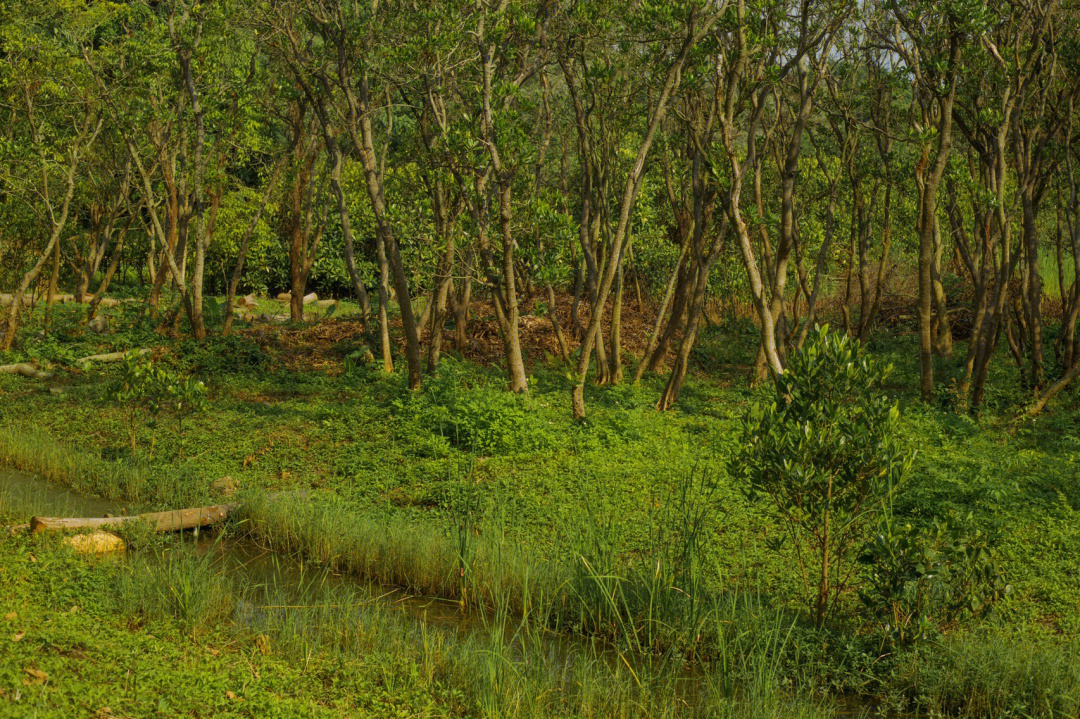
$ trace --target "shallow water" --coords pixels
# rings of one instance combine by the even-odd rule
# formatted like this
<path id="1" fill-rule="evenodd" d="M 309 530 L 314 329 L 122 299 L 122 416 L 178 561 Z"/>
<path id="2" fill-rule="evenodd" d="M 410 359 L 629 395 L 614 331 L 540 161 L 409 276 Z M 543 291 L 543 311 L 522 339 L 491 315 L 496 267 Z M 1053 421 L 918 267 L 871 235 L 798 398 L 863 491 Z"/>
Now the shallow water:
<path id="1" fill-rule="evenodd" d="M 0 519 L 6 518 L 19 523 L 28 522 L 31 516 L 56 516 L 99 517 L 122 514 L 124 509 L 118 502 L 82 495 L 69 488 L 49 482 L 35 475 L 8 468 L 0 467 Z"/>

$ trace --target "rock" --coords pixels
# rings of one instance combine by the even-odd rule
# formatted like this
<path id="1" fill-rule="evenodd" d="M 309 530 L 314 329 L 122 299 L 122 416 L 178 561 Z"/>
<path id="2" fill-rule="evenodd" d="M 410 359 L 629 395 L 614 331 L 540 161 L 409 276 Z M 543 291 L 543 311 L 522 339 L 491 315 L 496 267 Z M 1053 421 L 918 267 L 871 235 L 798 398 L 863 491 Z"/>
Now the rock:
<path id="1" fill-rule="evenodd" d="M 118 535 L 99 530 L 92 533 L 72 535 L 64 539 L 64 543 L 70 546 L 76 553 L 85 554 L 106 554 L 116 552 L 121 552 L 125 550 L 125 543 Z"/>
<path id="2" fill-rule="evenodd" d="M 326 308 L 327 307 L 335 306 L 338 304 L 338 300 L 334 299 L 328 299 L 324 300 L 318 300 L 316 303 L 318 307 Z"/>
<path id="3" fill-rule="evenodd" d="M 317 294 L 313 292 L 308 294 L 303 297 L 303 304 L 306 305 L 315 302 L 319 299 Z"/>
<path id="4" fill-rule="evenodd" d="M 255 297 L 253 293 L 242 297 L 238 300 L 237 304 L 242 307 L 253 307 L 256 305 L 256 301 Z"/>
<path id="5" fill-rule="evenodd" d="M 238 491 L 239 487 L 238 483 L 230 476 L 224 476 L 214 481 L 210 486 L 210 490 L 213 495 L 219 497 L 228 497 L 233 495 Z"/>
<path id="6" fill-rule="evenodd" d="M 282 292 L 277 295 L 276 300 L 284 302 L 289 302 L 291 299 L 291 292 Z"/>
<path id="7" fill-rule="evenodd" d="M 105 315 L 97 315 L 94 319 L 89 322 L 88 327 L 90 330 L 96 334 L 103 334 L 107 328 L 107 321 Z"/>

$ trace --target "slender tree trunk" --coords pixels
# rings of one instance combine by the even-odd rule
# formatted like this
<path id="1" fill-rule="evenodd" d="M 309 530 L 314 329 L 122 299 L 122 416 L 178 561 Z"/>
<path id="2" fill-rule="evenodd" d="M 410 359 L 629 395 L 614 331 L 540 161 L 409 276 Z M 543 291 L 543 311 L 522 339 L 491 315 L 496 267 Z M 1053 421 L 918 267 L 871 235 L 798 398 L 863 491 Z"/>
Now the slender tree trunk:
<path id="1" fill-rule="evenodd" d="M 1038 255 L 1038 230 L 1036 224 L 1037 215 L 1036 202 L 1031 191 L 1021 187 L 1021 202 L 1023 221 L 1023 242 L 1027 273 L 1027 290 L 1023 297 L 1031 353 L 1030 368 L 1030 378 L 1036 393 L 1042 389 L 1045 378 L 1041 303 L 1042 297 L 1042 282 L 1039 270 Z"/>
<path id="2" fill-rule="evenodd" d="M 97 311 L 119 266 L 123 253 L 124 245 L 127 234 L 135 218 L 135 213 L 133 212 L 119 234 L 113 252 L 113 256 L 92 299 L 89 304 L 87 315 L 87 321 L 94 319 Z M 139 211 L 137 207 L 135 212 Z"/>
<path id="3" fill-rule="evenodd" d="M 388 307 L 390 293 L 389 284 L 389 266 L 386 255 L 385 243 L 381 235 L 377 234 L 376 239 L 376 249 L 380 274 L 379 283 L 379 316 L 380 346 L 384 372 L 388 374 L 393 372 L 392 350 L 389 332 Z M 407 308 L 411 314 L 411 306 Z"/>
<path id="4" fill-rule="evenodd" d="M 676 284 L 681 274 L 689 246 L 689 237 L 686 237 L 683 243 L 678 260 L 665 288 L 665 293 L 659 306 L 646 350 L 636 368 L 633 383 L 639 383 L 647 367 L 652 364 L 658 345 L 658 335 Z"/>
<path id="5" fill-rule="evenodd" d="M 380 265 L 389 265 L 398 301 L 406 343 L 406 359 L 408 366 L 408 385 L 410 389 L 419 389 L 422 376 L 418 333 L 411 305 L 411 299 L 400 251 L 387 217 L 382 178 L 377 166 L 374 145 L 374 132 L 372 127 L 366 73 L 362 73 L 360 81 L 361 111 L 359 121 L 362 143 L 360 150 L 361 161 L 376 223 L 376 233 L 381 242 L 384 259 L 380 259 Z"/>
<path id="6" fill-rule="evenodd" d="M 953 340 L 946 297 L 940 275 L 941 271 L 941 257 L 943 248 L 938 215 L 934 215 L 934 254 L 931 266 L 931 274 L 933 293 L 934 307 L 937 314 L 937 329 L 934 347 L 934 351 L 939 355 L 946 358 L 952 357 Z"/>
<path id="7" fill-rule="evenodd" d="M 556 300 L 553 288 L 551 284 L 547 283 L 546 287 L 547 291 L 549 308 L 548 313 L 559 348 L 561 357 L 564 362 L 570 361 L 570 352 L 568 343 L 560 323 L 557 315 Z"/>
<path id="8" fill-rule="evenodd" d="M 689 357 L 694 345 L 701 318 L 703 314 L 709 276 L 712 266 L 721 253 L 725 243 L 727 227 L 725 222 L 721 227 L 707 257 L 699 258 L 699 270 L 683 336 L 668 382 L 655 407 L 660 411 L 666 411 L 676 403 L 688 369 Z"/>
<path id="9" fill-rule="evenodd" d="M 623 376 L 621 338 L 621 317 L 624 283 L 624 265 L 620 259 L 618 266 L 610 328 L 609 376 L 611 384 L 616 385 L 621 383 Z"/>

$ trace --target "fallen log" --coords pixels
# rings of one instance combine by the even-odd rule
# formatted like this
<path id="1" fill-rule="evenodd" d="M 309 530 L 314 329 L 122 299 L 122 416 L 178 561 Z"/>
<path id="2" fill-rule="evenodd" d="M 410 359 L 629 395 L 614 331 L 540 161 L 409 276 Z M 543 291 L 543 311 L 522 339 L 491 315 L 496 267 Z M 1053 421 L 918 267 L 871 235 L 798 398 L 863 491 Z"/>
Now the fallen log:
<path id="1" fill-rule="evenodd" d="M 152 352 L 152 349 L 145 348 L 143 349 L 133 350 L 93 355 L 81 358 L 75 361 L 75 365 L 82 368 L 92 362 L 96 362 L 103 363 L 120 361 L 131 355 L 141 356 Z"/>
<path id="2" fill-rule="evenodd" d="M 318 301 L 318 294 L 313 292 L 302 297 L 302 303 L 305 305 Z M 291 292 L 282 292 L 277 295 L 276 299 L 281 302 L 291 302 Z"/>
<path id="3" fill-rule="evenodd" d="M 35 368 L 33 365 L 26 363 L 13 364 L 0 366 L 0 373 L 15 374 L 30 378 L 47 380 L 53 377 L 54 373 L 49 372 Z"/>
<path id="4" fill-rule="evenodd" d="M 225 503 L 201 507 L 116 517 L 80 518 L 33 517 L 28 525 L 32 533 L 51 531 L 80 530 L 89 529 L 96 530 L 107 527 L 119 527 L 129 522 L 141 520 L 147 522 L 155 532 L 172 532 L 209 526 L 223 522 L 231 513 L 240 507 L 240 503 Z M 288 496 L 298 499 L 307 499 L 308 489 L 282 491 L 270 493 L 268 497 L 275 501 Z"/>
<path id="5" fill-rule="evenodd" d="M 209 526 L 222 522 L 227 518 L 229 513 L 237 509 L 240 504 L 220 504 L 210 506 L 118 517 L 80 518 L 32 517 L 30 524 L 31 533 L 50 531 L 97 529 L 108 527 L 118 527 L 130 522 L 141 520 L 147 522 L 155 532 L 172 532 Z"/>
<path id="6" fill-rule="evenodd" d="M 0 293 L 0 306 L 8 306 L 12 303 L 14 296 L 13 294 Z M 32 304 L 34 297 L 30 294 L 24 294 L 24 298 L 21 303 L 23 305 L 27 305 Z"/>

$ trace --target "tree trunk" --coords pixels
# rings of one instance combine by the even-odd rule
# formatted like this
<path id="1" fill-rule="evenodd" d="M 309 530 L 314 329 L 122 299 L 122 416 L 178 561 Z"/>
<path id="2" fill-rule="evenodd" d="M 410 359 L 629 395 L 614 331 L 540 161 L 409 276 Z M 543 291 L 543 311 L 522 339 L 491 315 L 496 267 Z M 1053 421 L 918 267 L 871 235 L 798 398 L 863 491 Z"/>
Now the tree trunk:
<path id="1" fill-rule="evenodd" d="M 684 241 L 675 267 L 665 288 L 665 293 L 659 306 L 646 350 L 637 366 L 633 380 L 635 384 L 639 383 L 647 367 L 652 364 L 658 345 L 658 337 L 660 329 L 674 290 L 675 284 L 681 275 L 689 246 L 689 236 Z"/>
<path id="2" fill-rule="evenodd" d="M 564 362 L 570 361 L 570 352 L 568 343 L 558 318 L 556 308 L 556 298 L 551 284 L 548 282 L 546 286 L 548 298 L 548 313 L 559 348 L 561 357 Z"/>
<path id="3" fill-rule="evenodd" d="M 624 274 L 625 268 L 621 259 L 618 266 L 610 328 L 609 376 L 611 384 L 616 385 L 621 383 L 623 376 L 621 338 L 621 317 L 624 283 Z"/>

